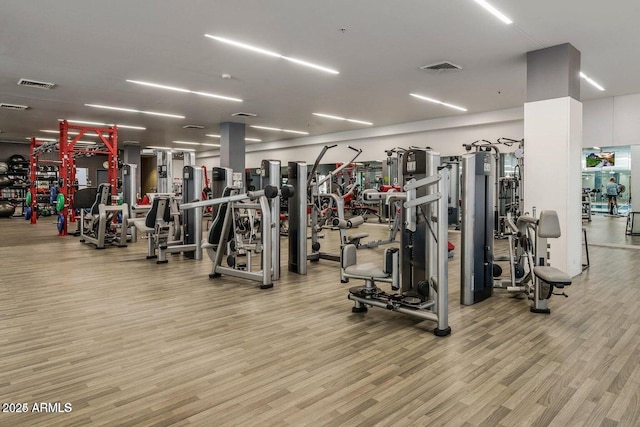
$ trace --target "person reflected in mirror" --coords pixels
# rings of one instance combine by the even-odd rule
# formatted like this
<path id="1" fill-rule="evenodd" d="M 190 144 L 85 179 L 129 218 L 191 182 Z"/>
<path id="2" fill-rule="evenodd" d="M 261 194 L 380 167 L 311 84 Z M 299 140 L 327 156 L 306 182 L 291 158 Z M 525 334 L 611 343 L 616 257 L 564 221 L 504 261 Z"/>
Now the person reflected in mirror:
<path id="1" fill-rule="evenodd" d="M 608 207 L 610 215 L 614 215 L 614 208 L 617 213 L 618 205 L 617 200 L 619 192 L 619 187 L 616 182 L 614 177 L 611 177 L 608 184 L 606 186 L 606 192 L 608 199 Z"/>

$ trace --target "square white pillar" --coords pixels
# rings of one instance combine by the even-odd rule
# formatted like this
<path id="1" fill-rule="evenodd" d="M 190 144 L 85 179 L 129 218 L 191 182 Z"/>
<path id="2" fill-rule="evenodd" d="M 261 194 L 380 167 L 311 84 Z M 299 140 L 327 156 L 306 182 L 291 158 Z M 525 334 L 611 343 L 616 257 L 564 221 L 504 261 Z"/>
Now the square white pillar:
<path id="1" fill-rule="evenodd" d="M 550 264 L 572 276 L 580 275 L 582 262 L 581 185 L 582 115 L 582 103 L 571 97 L 558 98 L 525 103 L 524 118 L 525 156 L 524 179 L 524 198 L 525 212 L 532 214 L 534 206 L 539 216 L 540 210 L 554 210 L 558 213 L 562 236 L 557 239 L 549 239 L 550 249 Z"/>

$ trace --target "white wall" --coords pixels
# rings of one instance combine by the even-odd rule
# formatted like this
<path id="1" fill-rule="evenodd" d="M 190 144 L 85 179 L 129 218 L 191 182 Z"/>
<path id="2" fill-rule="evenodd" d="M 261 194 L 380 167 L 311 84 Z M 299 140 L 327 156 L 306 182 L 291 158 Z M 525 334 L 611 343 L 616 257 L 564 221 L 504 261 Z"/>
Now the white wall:
<path id="1" fill-rule="evenodd" d="M 584 105 L 583 147 L 594 147 L 634 145 L 640 144 L 640 101 L 640 94 L 634 94 L 587 101 Z"/>
<path id="2" fill-rule="evenodd" d="M 358 161 L 382 160 L 386 158 L 385 150 L 396 147 L 429 146 L 443 155 L 459 155 L 465 152 L 462 145 L 481 139 L 494 141 L 501 136 L 520 140 L 523 136 L 523 108 L 515 108 L 485 113 L 473 114 L 373 128 L 267 143 L 253 144 L 246 146 L 246 167 L 258 167 L 262 159 L 275 158 L 281 160 L 283 165 L 290 161 L 302 161 L 313 162 L 324 145 L 338 144 L 338 147 L 329 150 L 323 159 L 323 163 L 343 162 L 352 154 L 347 145 L 364 150 Z M 219 165 L 219 151 L 198 154 L 197 164 L 204 164 L 208 168 Z"/>

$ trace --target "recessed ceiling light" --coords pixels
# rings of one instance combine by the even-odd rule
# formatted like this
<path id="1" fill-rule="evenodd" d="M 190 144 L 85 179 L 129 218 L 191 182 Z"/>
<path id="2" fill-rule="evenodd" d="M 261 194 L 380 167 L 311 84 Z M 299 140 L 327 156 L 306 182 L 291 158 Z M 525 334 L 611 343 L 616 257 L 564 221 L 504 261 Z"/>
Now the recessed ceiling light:
<path id="1" fill-rule="evenodd" d="M 176 144 L 194 145 L 199 145 L 201 144 L 197 142 L 181 141 L 171 141 Z"/>
<path id="2" fill-rule="evenodd" d="M 253 138 L 245 138 L 245 141 L 259 142 L 263 142 L 262 141 L 261 139 Z M 206 134 L 207 137 L 220 138 L 221 138 L 221 136 L 217 134 Z"/>
<path id="3" fill-rule="evenodd" d="M 222 37 L 205 34 L 205 37 L 207 37 L 223 43 L 229 44 L 237 47 L 249 50 L 254 52 L 263 54 L 268 56 L 280 58 L 297 64 L 316 69 L 333 74 L 339 74 L 339 71 L 329 68 L 295 58 L 285 56 L 269 50 L 254 46 Z"/>
<path id="4" fill-rule="evenodd" d="M 484 0 L 474 0 L 474 1 L 492 14 L 506 24 L 511 24 L 514 22 L 513 21 L 493 6 L 486 1 Z"/>
<path id="5" fill-rule="evenodd" d="M 466 108 L 458 106 L 431 98 L 416 94 L 412 93 L 410 95 L 416 98 L 430 102 L 443 105 L 444 106 L 466 112 L 467 110 Z"/>
<path id="6" fill-rule="evenodd" d="M 309 135 L 309 133 L 307 132 L 293 130 L 270 127 L 263 126 L 251 125 L 250 127 L 258 129 L 269 130 L 290 133 L 305 135 Z"/>
<path id="7" fill-rule="evenodd" d="M 172 148 L 170 147 L 151 146 L 150 146 L 145 147 L 147 148 L 159 150 L 172 150 Z"/>
<path id="8" fill-rule="evenodd" d="M 139 126 L 135 126 L 116 124 L 109 124 L 105 123 L 88 121 L 80 120 L 62 119 L 58 119 L 58 121 L 61 121 L 65 120 L 70 123 L 75 123 L 92 125 L 97 126 L 117 126 L 118 128 L 122 128 L 140 130 L 146 130 L 146 128 L 144 127 Z"/>
<path id="9" fill-rule="evenodd" d="M 205 143 L 201 143 L 200 145 L 214 147 L 220 147 L 220 144 Z"/>
<path id="10" fill-rule="evenodd" d="M 603 87 L 592 79 L 582 72 L 580 72 L 580 77 L 587 81 L 589 83 L 596 88 L 601 91 L 605 91 L 604 87 Z"/>
<path id="11" fill-rule="evenodd" d="M 187 89 L 147 82 L 134 80 L 125 80 L 131 83 L 153 87 L 158 88 L 175 91 L 186 93 L 190 93 L 198 95 L 203 96 L 211 97 L 220 99 L 225 100 L 237 102 L 242 102 L 242 99 L 235 98 L 226 96 L 198 91 L 194 91 Z"/>
<path id="12" fill-rule="evenodd" d="M 186 116 L 172 114 L 155 112 L 138 110 L 136 109 L 117 107 L 101 105 L 93 104 L 85 104 L 85 106 L 96 108 L 107 109 L 119 111 L 138 113 L 168 117 L 175 118 L 184 119 Z"/>
<path id="13" fill-rule="evenodd" d="M 321 117 L 350 122 L 355 123 L 367 125 L 373 125 L 373 123 L 359 120 L 345 118 L 337 116 L 319 113 L 311 113 L 314 115 Z"/>

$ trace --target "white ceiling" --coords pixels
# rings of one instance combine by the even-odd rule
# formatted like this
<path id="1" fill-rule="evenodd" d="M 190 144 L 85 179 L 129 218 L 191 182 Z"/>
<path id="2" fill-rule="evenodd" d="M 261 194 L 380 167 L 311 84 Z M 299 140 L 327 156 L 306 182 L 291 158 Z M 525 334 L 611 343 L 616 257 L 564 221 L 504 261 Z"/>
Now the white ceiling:
<path id="1" fill-rule="evenodd" d="M 258 118 L 244 119 L 246 123 L 305 131 L 315 135 L 361 128 L 366 126 L 312 116 L 314 111 L 368 121 L 378 126 L 463 114 L 440 105 L 422 102 L 408 95 L 414 92 L 466 107 L 469 114 L 523 105 L 525 98 L 527 51 L 569 42 L 582 52 L 582 70 L 607 88 L 603 93 L 582 82 L 582 100 L 640 92 L 640 2 L 623 0 L 608 3 L 573 0 L 495 0 L 491 2 L 516 22 L 506 26 L 471 0 L 326 0 L 313 2 L 301 0 L 187 0 L 179 1 L 123 0 L 4 1 L 0 7 L 0 102 L 29 105 L 26 112 L 0 110 L 0 140 L 23 140 L 31 136 L 47 137 L 39 129 L 57 129 L 57 118 L 77 119 L 145 126 L 147 131 L 119 129 L 120 141 L 135 140 L 144 145 L 171 145 L 171 140 L 218 142 L 203 135 L 218 132 L 220 122 L 235 121 L 230 114 L 241 111 L 258 114 Z M 339 70 L 337 76 L 237 48 L 204 37 L 205 33 L 231 38 Z M 142 80 L 244 99 L 238 103 L 135 85 L 125 80 Z M 184 115 L 184 120 L 88 108 L 85 103 L 103 104 Z M 421 65 L 447 60 L 464 67 L 463 71 L 433 75 L 418 69 Z M 292 138 L 296 135 L 247 128 L 247 136 L 260 138 L 265 142 Z M 16 84 L 22 78 L 57 83 L 53 90 L 21 87 Z M 183 130 L 185 124 L 204 125 L 206 130 Z"/>

